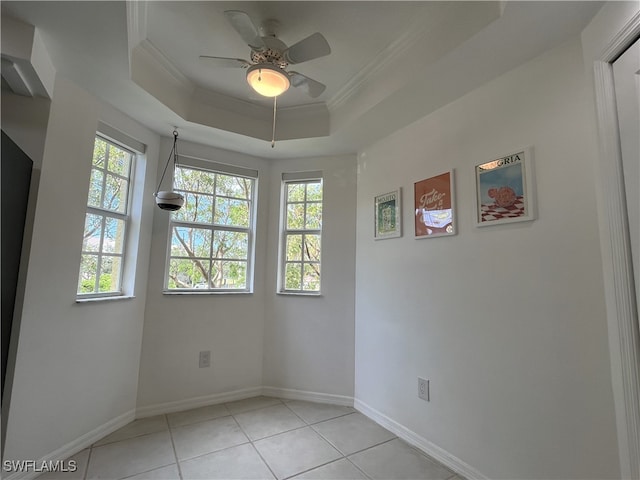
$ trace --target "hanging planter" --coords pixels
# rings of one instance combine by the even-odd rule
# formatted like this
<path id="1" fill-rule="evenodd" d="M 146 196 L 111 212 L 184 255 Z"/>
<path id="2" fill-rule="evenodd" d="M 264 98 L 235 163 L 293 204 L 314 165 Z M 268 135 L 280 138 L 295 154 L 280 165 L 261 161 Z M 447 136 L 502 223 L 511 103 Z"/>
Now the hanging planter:
<path id="1" fill-rule="evenodd" d="M 178 134 L 177 129 L 173 131 L 174 140 L 173 147 L 159 183 L 154 196 L 157 204 L 160 209 L 171 211 L 178 211 L 184 204 L 184 197 L 183 195 L 172 190 L 162 191 L 159 190 L 172 157 L 173 157 L 174 167 L 174 172 L 175 174 L 175 169 L 178 162 L 177 143 Z"/>
<path id="2" fill-rule="evenodd" d="M 183 206 L 184 202 L 184 197 L 180 194 L 173 191 L 160 191 L 155 194 L 156 200 L 157 205 L 164 210 L 174 211 L 179 210 Z"/>

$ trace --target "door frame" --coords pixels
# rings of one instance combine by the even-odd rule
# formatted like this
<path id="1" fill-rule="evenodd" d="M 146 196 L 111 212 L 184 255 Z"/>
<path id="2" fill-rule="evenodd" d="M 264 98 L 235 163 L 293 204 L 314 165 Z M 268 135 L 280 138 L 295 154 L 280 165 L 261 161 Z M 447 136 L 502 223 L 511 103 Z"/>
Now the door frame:
<path id="1" fill-rule="evenodd" d="M 611 40 L 593 64 L 598 136 L 600 149 L 596 166 L 596 188 L 598 196 L 599 230 L 601 245 L 612 380 L 621 473 L 622 478 L 640 478 L 640 338 L 630 243 L 622 163 L 622 159 L 612 63 L 640 37 L 640 11 L 638 11 Z"/>

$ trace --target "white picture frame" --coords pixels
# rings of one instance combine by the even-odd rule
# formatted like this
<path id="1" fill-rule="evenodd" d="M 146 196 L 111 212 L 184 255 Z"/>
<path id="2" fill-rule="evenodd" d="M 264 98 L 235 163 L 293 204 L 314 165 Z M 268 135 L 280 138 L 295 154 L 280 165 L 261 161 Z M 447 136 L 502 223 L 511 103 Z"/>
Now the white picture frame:
<path id="1" fill-rule="evenodd" d="M 536 203 L 534 183 L 533 152 L 533 147 L 526 147 L 490 161 L 475 166 L 475 177 L 476 193 L 474 218 L 476 227 L 481 227 L 536 220 Z"/>
<path id="2" fill-rule="evenodd" d="M 392 238 L 397 238 L 402 236 L 402 217 L 401 194 L 401 188 L 385 193 L 374 196 L 374 236 L 375 240 L 387 239 Z"/>

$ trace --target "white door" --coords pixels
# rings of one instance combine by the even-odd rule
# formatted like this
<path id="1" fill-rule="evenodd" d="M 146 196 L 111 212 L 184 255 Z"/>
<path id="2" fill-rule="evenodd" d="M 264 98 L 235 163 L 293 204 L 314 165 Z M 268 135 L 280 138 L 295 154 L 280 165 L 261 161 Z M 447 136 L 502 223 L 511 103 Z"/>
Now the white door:
<path id="1" fill-rule="evenodd" d="M 640 306 L 640 197 L 639 189 L 640 181 L 640 40 L 638 40 L 619 57 L 613 64 L 614 77 L 623 164 L 623 168 L 632 255 L 637 304 Z"/>

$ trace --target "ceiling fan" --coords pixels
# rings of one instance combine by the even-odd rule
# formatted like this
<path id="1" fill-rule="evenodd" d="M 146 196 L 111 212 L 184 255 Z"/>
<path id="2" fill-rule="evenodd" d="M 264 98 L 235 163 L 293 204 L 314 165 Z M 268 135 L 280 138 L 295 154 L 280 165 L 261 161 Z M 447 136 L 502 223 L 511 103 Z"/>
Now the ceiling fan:
<path id="1" fill-rule="evenodd" d="M 331 49 L 325 37 L 319 33 L 315 33 L 289 47 L 276 37 L 275 32 L 276 22 L 272 20 L 263 23 L 262 35 L 246 12 L 231 10 L 223 12 L 226 18 L 250 48 L 250 62 L 243 59 L 201 55 L 201 59 L 216 67 L 238 68 L 247 69 L 246 77 L 249 84 L 257 93 L 267 97 L 276 97 L 284 92 L 291 86 L 300 88 L 307 93 L 310 97 L 315 98 L 322 94 L 327 86 L 300 73 L 293 71 L 287 71 L 287 66 L 297 64 L 331 54 Z"/>

